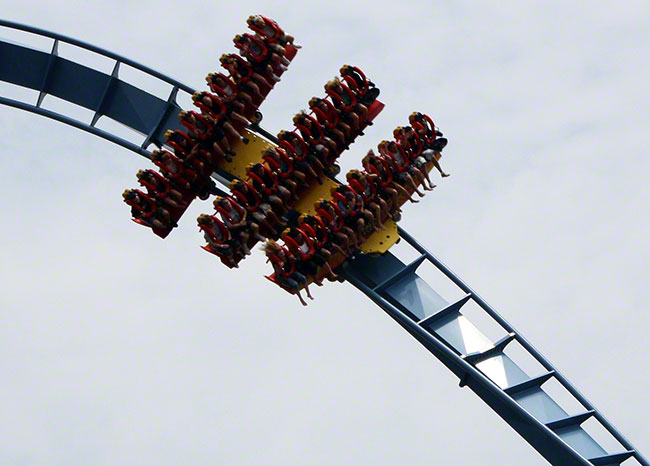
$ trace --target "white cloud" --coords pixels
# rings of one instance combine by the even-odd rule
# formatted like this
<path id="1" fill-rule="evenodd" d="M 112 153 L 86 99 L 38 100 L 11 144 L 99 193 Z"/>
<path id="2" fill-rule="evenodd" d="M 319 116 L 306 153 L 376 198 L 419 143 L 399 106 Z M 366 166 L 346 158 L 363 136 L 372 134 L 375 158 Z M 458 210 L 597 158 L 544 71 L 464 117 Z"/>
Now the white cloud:
<path id="1" fill-rule="evenodd" d="M 505 464 L 544 464 L 543 460 L 470 391 L 458 389 L 455 378 L 394 323 L 348 285 L 329 284 L 313 291 L 316 299 L 306 310 L 260 276 L 270 270 L 258 254 L 230 272 L 201 250 L 194 218 L 210 204 L 198 203 L 165 242 L 131 222 L 119 195 L 146 161 L 71 128 L 8 108 L 0 108 L 4 148 L 0 159 L 3 223 L 0 259 L 0 366 L 4 381 L 0 388 L 0 464 L 384 464 Z M 565 373 L 642 452 L 650 452 L 645 396 L 650 384 L 643 368 L 648 350 L 648 198 L 649 9 L 646 2 L 592 3 L 588 9 L 557 2 L 533 2 L 500 7 L 484 2 L 304 4 L 262 4 L 144 3 L 42 2 L 37 6 L 6 5 L 5 17 L 87 40 L 200 87 L 248 16 L 259 11 L 275 18 L 305 46 L 264 107 L 266 127 L 277 132 L 345 62 L 360 64 L 381 89 L 386 109 L 342 163 L 345 170 L 359 165 L 359 156 L 386 136 L 416 108 L 431 114 L 451 141 L 442 163 L 453 174 L 420 204 L 406 207 L 403 225 L 471 284 Z"/>

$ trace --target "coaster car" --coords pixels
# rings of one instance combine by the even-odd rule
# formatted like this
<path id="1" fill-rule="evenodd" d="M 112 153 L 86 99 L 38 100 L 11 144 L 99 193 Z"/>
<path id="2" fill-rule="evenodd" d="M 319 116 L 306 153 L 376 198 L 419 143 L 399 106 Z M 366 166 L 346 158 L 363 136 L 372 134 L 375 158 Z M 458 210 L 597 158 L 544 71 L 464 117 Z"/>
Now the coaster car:
<path id="1" fill-rule="evenodd" d="M 338 186 L 332 190 L 331 199 L 321 199 L 315 206 L 316 216 L 301 216 L 299 220 L 300 228 L 287 231 L 283 236 L 285 246 L 292 255 L 293 267 L 305 277 L 304 285 L 297 281 L 289 282 L 283 278 L 278 278 L 278 268 L 274 266 L 274 273 L 266 277 L 292 294 L 299 294 L 300 302 L 304 302 L 298 292 L 312 282 L 320 283 L 322 279 L 356 253 L 356 249 L 370 238 L 388 219 L 399 220 L 401 207 L 423 182 L 411 186 L 402 179 L 398 167 L 412 167 L 425 172 L 428 181 L 428 173 L 436 164 L 441 155 L 434 140 L 422 137 L 412 128 L 400 128 L 393 133 L 395 137 L 402 140 L 407 149 L 398 150 L 398 141 L 382 142 L 379 156 L 370 151 L 363 161 L 364 170 L 351 170 L 346 176 L 347 184 Z M 314 256 L 326 259 L 326 264 L 314 263 Z M 398 157 L 404 157 L 403 163 L 395 162 Z M 428 151 L 431 157 L 427 158 L 423 154 Z M 308 261 L 303 264 L 298 261 Z"/>
<path id="2" fill-rule="evenodd" d="M 253 16 L 248 23 L 256 35 L 245 33 L 235 38 L 235 45 L 248 59 L 235 54 L 222 55 L 220 62 L 231 74 L 211 73 L 206 79 L 210 90 L 215 93 L 200 92 L 193 95 L 194 102 L 202 113 L 181 111 L 179 118 L 187 131 L 170 131 L 165 134 L 166 144 L 173 152 L 157 151 L 152 154 L 152 161 L 160 168 L 161 174 L 149 170 L 141 172 L 138 177 L 141 184 L 147 188 L 147 193 L 129 195 L 145 204 L 131 208 L 135 212 L 134 220 L 143 225 L 150 226 L 157 235 L 163 238 L 167 236 L 194 197 L 205 199 L 218 192 L 210 176 L 223 161 L 230 162 L 235 153 L 230 146 L 237 141 L 248 142 L 243 132 L 251 120 L 260 121 L 259 106 L 296 54 L 298 46 L 293 45 L 293 38 L 285 34 L 275 22 L 265 17 Z M 148 205 L 150 200 L 152 205 L 165 204 L 165 208 L 154 208 Z M 258 72 L 266 73 L 272 82 L 261 76 Z M 157 218 L 163 210 L 166 218 Z"/>
<path id="3" fill-rule="evenodd" d="M 250 164 L 246 171 L 246 179 L 235 181 L 231 186 L 232 197 L 247 210 L 259 229 L 259 234 L 264 238 L 275 239 L 286 224 L 283 217 L 305 197 L 311 197 L 309 193 L 324 183 L 325 175 L 334 176 L 341 168 L 335 163 L 341 153 L 358 135 L 361 131 L 351 132 L 341 145 L 326 135 L 327 126 L 321 122 L 316 114 L 301 112 L 294 119 L 295 129 L 291 131 L 281 131 L 278 135 L 279 147 L 270 147 L 262 152 L 262 162 Z M 333 113 L 327 118 L 336 118 L 345 117 L 345 111 L 337 108 L 325 97 L 325 108 Z M 384 106 L 376 99 L 372 105 L 373 112 L 368 114 L 368 118 L 373 119 Z M 259 239 L 256 235 L 250 235 L 247 244 L 251 250 Z M 370 211 L 365 210 L 361 213 L 367 218 L 371 226 L 376 224 Z M 366 127 L 369 121 L 364 121 Z"/>

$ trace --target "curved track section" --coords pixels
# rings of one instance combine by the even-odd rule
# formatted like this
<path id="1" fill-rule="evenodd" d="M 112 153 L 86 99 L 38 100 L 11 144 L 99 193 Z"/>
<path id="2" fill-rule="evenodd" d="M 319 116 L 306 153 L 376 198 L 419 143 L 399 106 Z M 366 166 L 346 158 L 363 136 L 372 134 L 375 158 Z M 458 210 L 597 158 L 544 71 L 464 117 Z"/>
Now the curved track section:
<path id="1" fill-rule="evenodd" d="M 552 464 L 566 466 L 580 465 L 617 466 L 632 459 L 644 466 L 650 464 L 572 384 L 518 332 L 464 282 L 406 232 L 400 228 L 399 234 L 419 256 L 412 262 L 406 265 L 390 252 L 377 257 L 362 255 L 347 264 L 344 275 L 353 285 L 367 295 L 424 346 L 460 379 L 460 386 L 468 386 Z M 181 109 L 176 102 L 178 91 L 193 93 L 193 89 L 163 74 L 113 53 L 68 37 L 0 19 L 0 26 L 52 38 L 52 49 L 47 52 L 0 39 L 0 80 L 38 91 L 39 95 L 35 103 L 21 102 L 0 96 L 0 103 L 55 119 L 93 134 L 147 157 L 149 145 L 162 146 L 166 129 L 180 128 L 176 116 Z M 58 56 L 58 44 L 64 42 L 114 60 L 113 72 L 109 75 Z M 170 85 L 171 89 L 166 101 L 119 79 L 120 64 L 126 64 Z M 431 264 L 458 288 L 465 296 L 449 303 L 415 272 L 424 263 Z M 49 94 L 95 112 L 92 120 L 86 123 L 65 115 L 42 108 L 43 99 Z M 502 336 L 492 341 L 460 309 L 474 305 L 500 327 Z M 104 115 L 142 134 L 144 140 L 137 144 L 96 127 L 96 123 Z M 608 452 L 582 427 L 583 423 L 594 421 L 621 445 L 619 451 Z M 583 409 L 572 414 L 542 385 L 555 379 Z M 539 374 L 528 374 L 508 352 L 514 341 L 543 369 Z M 273 136 L 254 125 L 253 130 L 272 140 Z"/>
<path id="2" fill-rule="evenodd" d="M 460 380 L 460 387 L 468 386 L 546 459 L 552 464 L 565 466 L 586 465 L 615 466 L 633 458 L 641 465 L 648 466 L 648 462 L 600 412 L 538 351 L 498 313 L 446 266 L 400 227 L 399 234 L 419 256 L 407 265 L 390 253 L 377 257 L 363 256 L 349 262 L 344 276 L 357 288 L 367 295 L 454 373 Z M 415 272 L 424 263 L 430 264 L 465 295 L 449 303 Z M 473 306 L 500 328 L 501 337 L 492 341 L 460 309 Z M 583 422 L 595 420 L 599 427 L 620 444 L 620 450 L 608 453 L 582 426 Z M 556 380 L 582 409 L 571 414 L 553 393 L 544 390 L 542 386 L 552 379 Z M 507 347 L 516 341 L 541 368 L 539 373 L 529 374 L 520 367 L 520 357 L 510 356 Z"/>
<path id="3" fill-rule="evenodd" d="M 124 57 L 75 39 L 26 25 L 0 20 L 0 36 L 3 27 L 52 39 L 52 48 L 48 51 L 39 50 L 23 45 L 0 39 L 0 80 L 40 92 L 35 103 L 23 102 L 0 96 L 0 103 L 54 119 L 101 137 L 146 157 L 149 155 L 148 147 L 153 144 L 159 147 L 163 144 L 165 131 L 169 129 L 182 129 L 176 118 L 181 109 L 176 101 L 178 92 L 194 93 L 193 89 L 165 75 Z M 120 79 L 119 72 L 121 64 L 127 65 L 169 85 L 170 91 L 166 101 Z M 58 51 L 60 43 L 70 44 L 114 61 L 113 70 L 110 75 L 59 56 Z M 94 115 L 89 122 L 80 121 L 64 114 L 42 108 L 43 100 L 48 94 L 93 111 Z M 96 127 L 97 121 L 105 116 L 130 128 L 142 135 L 142 142 L 137 144 Z"/>

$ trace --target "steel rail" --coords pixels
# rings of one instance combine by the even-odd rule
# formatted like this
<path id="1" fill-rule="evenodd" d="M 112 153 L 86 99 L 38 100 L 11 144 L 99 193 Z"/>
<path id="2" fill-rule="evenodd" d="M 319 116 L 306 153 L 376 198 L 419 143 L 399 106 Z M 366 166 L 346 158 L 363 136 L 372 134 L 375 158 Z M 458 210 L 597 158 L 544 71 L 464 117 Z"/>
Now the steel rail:
<path id="1" fill-rule="evenodd" d="M 425 248 L 412 236 L 402 228 L 398 226 L 400 237 L 407 241 L 412 247 L 422 254 L 426 255 L 431 262 L 448 278 L 462 290 L 466 293 L 472 294 L 473 299 L 505 330 L 516 334 L 516 340 L 548 371 L 554 371 L 554 376 L 582 405 L 585 409 L 595 411 L 595 416 L 602 424 L 625 449 L 635 451 L 634 457 L 645 466 L 650 466 L 648 460 L 634 448 L 631 443 L 582 393 L 519 332 L 479 295 L 447 266 Z"/>
<path id="2" fill-rule="evenodd" d="M 115 60 L 137 69 L 164 81 L 185 91 L 191 94 L 195 91 L 191 87 L 167 75 L 135 61 L 105 49 L 74 38 L 47 30 L 11 21 L 0 19 L 0 26 L 18 30 L 38 35 L 47 37 L 85 49 Z"/>

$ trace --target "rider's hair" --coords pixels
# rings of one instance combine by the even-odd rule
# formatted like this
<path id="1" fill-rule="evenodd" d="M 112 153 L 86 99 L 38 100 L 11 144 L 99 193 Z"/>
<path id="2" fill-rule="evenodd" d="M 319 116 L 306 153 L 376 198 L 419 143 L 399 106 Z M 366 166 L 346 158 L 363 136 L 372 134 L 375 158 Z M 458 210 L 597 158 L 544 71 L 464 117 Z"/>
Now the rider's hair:
<path id="1" fill-rule="evenodd" d="M 201 225 L 211 223 L 212 219 L 212 217 L 206 214 L 201 214 L 197 219 L 197 223 Z"/>
<path id="2" fill-rule="evenodd" d="M 274 240 L 273 239 L 269 239 L 263 244 L 262 248 L 267 255 L 275 254 L 276 253 L 280 250 L 281 250 L 281 246 Z"/>

